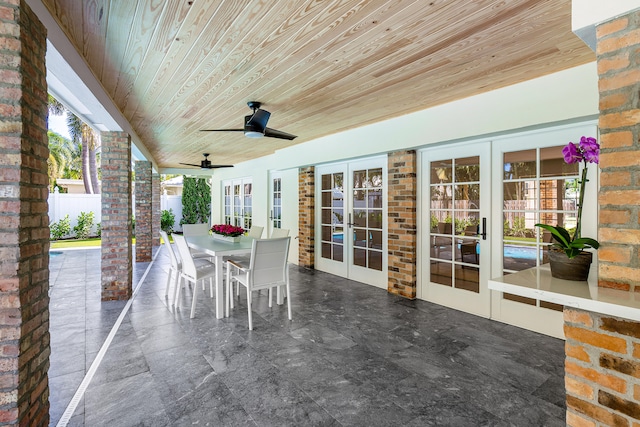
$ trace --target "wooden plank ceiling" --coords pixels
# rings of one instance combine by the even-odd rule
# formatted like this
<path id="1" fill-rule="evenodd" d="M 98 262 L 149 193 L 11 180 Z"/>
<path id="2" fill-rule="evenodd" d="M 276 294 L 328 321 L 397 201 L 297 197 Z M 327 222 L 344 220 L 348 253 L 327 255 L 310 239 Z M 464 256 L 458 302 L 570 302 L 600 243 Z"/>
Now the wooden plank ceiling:
<path id="1" fill-rule="evenodd" d="M 161 167 L 179 167 L 179 162 L 198 163 L 203 152 L 210 152 L 212 163 L 236 163 L 272 153 L 276 149 L 438 105 L 593 61 L 596 55 L 571 32 L 571 0 L 506 0 L 387 0 L 216 0 L 43 0 L 46 5 Z M 209 128 L 242 128 L 244 116 L 251 112 L 245 103 L 259 100 L 272 115 L 267 126 L 299 136 L 293 141 L 272 138 L 250 139 L 239 133 L 211 133 L 198 131 Z"/>

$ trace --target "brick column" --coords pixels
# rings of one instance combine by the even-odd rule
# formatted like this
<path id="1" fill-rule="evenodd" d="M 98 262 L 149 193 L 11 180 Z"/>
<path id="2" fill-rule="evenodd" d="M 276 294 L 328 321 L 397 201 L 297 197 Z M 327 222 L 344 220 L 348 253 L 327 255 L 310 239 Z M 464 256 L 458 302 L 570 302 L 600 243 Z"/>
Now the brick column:
<path id="1" fill-rule="evenodd" d="M 600 102 L 599 124 L 601 149 L 600 164 L 601 176 L 598 200 L 599 206 L 598 239 L 601 245 L 598 251 L 599 265 L 598 285 L 602 287 L 610 287 L 635 292 L 640 291 L 640 164 L 640 102 L 638 96 L 640 90 L 640 10 L 601 24 L 596 28 Z M 567 393 L 567 410 L 566 421 L 568 426 L 640 426 L 640 323 L 605 315 L 565 307 L 564 314 L 566 343 L 565 386 Z"/>
<path id="2" fill-rule="evenodd" d="M 152 164 L 148 161 L 135 161 L 135 194 L 136 244 L 136 262 L 146 262 L 151 261 L 152 257 Z"/>
<path id="3" fill-rule="evenodd" d="M 416 208 L 417 181 L 416 174 L 416 152 L 412 150 L 392 152 L 388 154 L 388 288 L 388 292 L 412 299 L 416 299 L 416 282 L 417 278 L 416 267 L 416 231 L 417 227 Z"/>
<path id="4" fill-rule="evenodd" d="M 315 170 L 313 166 L 302 168 L 299 169 L 299 230 L 298 234 L 299 238 L 299 265 L 306 268 L 314 268 L 315 258 L 314 240 L 315 226 Z"/>
<path id="5" fill-rule="evenodd" d="M 636 426 L 640 424 L 640 340 L 640 323 L 586 311 L 565 307 L 564 314 L 566 343 L 565 378 L 565 386 L 567 393 L 567 413 L 566 420 L 568 426 Z"/>
<path id="6" fill-rule="evenodd" d="M 45 62 L 46 30 L 24 1 L 0 2 L 2 50 L 0 54 L 0 210 L 0 425 L 48 426 L 49 420 L 49 398 L 48 376 L 50 347 L 48 298 L 49 276 L 48 178 L 47 161 L 49 155 L 47 132 L 47 91 Z"/>
<path id="7" fill-rule="evenodd" d="M 599 253 L 599 285 L 634 291 L 640 291 L 640 127 L 640 102 L 637 97 L 640 92 L 640 11 L 636 11 L 603 24 L 597 26 L 597 57 L 600 97 L 600 116 L 599 120 L 601 153 L 600 159 L 601 177 L 601 186 L 598 200 L 600 208 L 598 240 L 602 244 Z"/>
<path id="8" fill-rule="evenodd" d="M 159 233 L 160 229 L 161 209 L 160 192 L 160 175 L 156 173 L 152 173 L 152 201 L 151 205 L 152 213 L 152 223 L 151 230 L 152 242 L 152 246 L 160 246 L 160 237 Z"/>
<path id="9" fill-rule="evenodd" d="M 102 301 L 130 299 L 132 292 L 132 216 L 131 175 L 130 171 L 131 159 L 131 141 L 129 135 L 123 132 L 103 132 L 101 136 L 102 144 L 101 152 L 102 186 L 102 264 L 101 268 L 102 296 Z"/>

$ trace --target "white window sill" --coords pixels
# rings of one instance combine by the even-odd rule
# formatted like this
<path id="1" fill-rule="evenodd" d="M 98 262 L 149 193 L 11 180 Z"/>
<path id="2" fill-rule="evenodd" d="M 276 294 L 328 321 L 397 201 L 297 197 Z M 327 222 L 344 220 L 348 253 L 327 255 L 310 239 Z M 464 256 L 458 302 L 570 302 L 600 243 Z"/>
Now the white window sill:
<path id="1" fill-rule="evenodd" d="M 488 285 L 489 289 L 563 305 L 584 310 L 623 318 L 640 322 L 640 293 L 631 292 L 606 288 L 598 288 L 597 283 L 597 271 L 592 267 L 588 282 L 571 281 L 553 278 L 550 273 L 549 264 L 545 264 L 539 267 L 532 268 L 508 275 L 499 277 L 489 280 Z"/>

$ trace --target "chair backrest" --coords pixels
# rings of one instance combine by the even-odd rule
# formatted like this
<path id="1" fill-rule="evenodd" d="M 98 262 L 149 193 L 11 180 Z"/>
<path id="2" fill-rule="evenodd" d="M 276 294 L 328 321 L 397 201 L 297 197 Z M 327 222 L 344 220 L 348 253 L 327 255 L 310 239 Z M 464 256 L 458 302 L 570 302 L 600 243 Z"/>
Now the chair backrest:
<path id="1" fill-rule="evenodd" d="M 290 232 L 290 230 L 289 229 L 279 228 L 274 228 L 272 231 L 270 238 L 272 239 L 275 238 L 288 237 Z"/>
<path id="2" fill-rule="evenodd" d="M 249 230 L 246 236 L 256 239 L 260 239 L 262 235 L 264 227 L 260 226 L 252 226 Z"/>
<path id="3" fill-rule="evenodd" d="M 183 235 L 187 237 L 192 236 L 197 236 L 208 235 L 210 230 L 209 224 L 201 223 L 199 224 L 183 224 L 182 228 L 183 230 Z"/>
<path id="4" fill-rule="evenodd" d="M 288 274 L 287 265 L 288 254 L 290 242 L 290 237 L 284 237 L 272 239 L 256 239 L 252 241 L 252 246 L 249 275 L 249 281 L 253 286 L 274 283 L 285 283 Z"/>
<path id="5" fill-rule="evenodd" d="M 173 239 L 178 249 L 178 251 L 182 260 L 182 272 L 186 275 L 194 278 L 197 276 L 196 267 L 192 257 L 188 246 L 186 240 L 183 235 L 172 234 Z"/>
<path id="6" fill-rule="evenodd" d="M 171 265 L 174 269 L 178 269 L 178 267 L 180 262 L 177 257 L 169 240 L 169 238 L 166 232 L 162 230 L 161 229 L 160 234 L 164 242 L 164 244 L 167 248 L 168 250 L 171 263 Z"/>

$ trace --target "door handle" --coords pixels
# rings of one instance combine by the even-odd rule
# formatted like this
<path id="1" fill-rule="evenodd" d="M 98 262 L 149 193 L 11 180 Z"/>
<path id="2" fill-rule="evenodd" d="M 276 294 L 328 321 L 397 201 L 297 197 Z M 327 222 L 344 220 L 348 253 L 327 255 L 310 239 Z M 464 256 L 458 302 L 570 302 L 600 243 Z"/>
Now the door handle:
<path id="1" fill-rule="evenodd" d="M 483 240 L 486 240 L 487 238 L 487 226 L 486 217 L 483 217 L 482 220 L 482 231 L 481 235 Z"/>
<path id="2" fill-rule="evenodd" d="M 352 216 L 350 212 L 348 215 L 348 220 L 347 225 L 350 229 L 354 224 L 351 221 L 351 216 Z"/>

